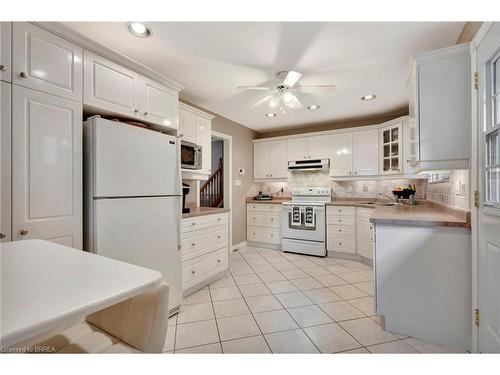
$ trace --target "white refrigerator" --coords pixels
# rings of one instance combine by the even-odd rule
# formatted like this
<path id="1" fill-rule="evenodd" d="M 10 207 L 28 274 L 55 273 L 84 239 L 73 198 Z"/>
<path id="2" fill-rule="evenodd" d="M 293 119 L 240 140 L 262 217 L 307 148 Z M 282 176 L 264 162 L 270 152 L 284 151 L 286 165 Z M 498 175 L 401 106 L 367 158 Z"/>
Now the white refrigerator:
<path id="1" fill-rule="evenodd" d="M 169 307 L 170 315 L 178 311 L 182 297 L 182 286 L 180 238 L 182 203 L 180 164 L 180 149 L 178 139 L 172 136 L 131 125 L 103 119 L 96 116 L 84 121 L 84 249 L 100 255 L 160 271 L 163 275 L 164 281 L 170 286 Z"/>

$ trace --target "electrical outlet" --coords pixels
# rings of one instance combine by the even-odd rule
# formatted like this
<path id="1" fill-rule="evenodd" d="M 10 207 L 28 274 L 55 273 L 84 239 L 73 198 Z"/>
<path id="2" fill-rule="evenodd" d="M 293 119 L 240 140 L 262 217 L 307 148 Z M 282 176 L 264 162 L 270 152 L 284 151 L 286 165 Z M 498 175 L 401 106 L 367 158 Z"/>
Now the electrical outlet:
<path id="1" fill-rule="evenodd" d="M 239 179 L 235 179 L 234 182 L 234 186 L 237 187 L 241 186 L 241 180 Z"/>

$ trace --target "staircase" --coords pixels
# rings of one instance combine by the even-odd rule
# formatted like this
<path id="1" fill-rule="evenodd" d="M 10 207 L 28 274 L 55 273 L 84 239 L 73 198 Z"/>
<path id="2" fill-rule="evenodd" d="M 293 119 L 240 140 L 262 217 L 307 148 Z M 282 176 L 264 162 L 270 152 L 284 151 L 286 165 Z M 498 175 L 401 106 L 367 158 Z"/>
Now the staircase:
<path id="1" fill-rule="evenodd" d="M 200 207 L 222 207 L 224 198 L 224 193 L 223 164 L 223 160 L 224 159 L 220 158 L 218 167 L 212 174 L 209 178 L 202 186 L 200 189 Z"/>

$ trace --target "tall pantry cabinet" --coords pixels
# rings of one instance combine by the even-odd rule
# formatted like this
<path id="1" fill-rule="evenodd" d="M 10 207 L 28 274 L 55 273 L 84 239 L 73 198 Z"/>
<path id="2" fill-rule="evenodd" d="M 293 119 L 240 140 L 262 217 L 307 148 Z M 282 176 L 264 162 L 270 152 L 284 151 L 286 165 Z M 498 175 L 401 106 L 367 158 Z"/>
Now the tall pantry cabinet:
<path id="1" fill-rule="evenodd" d="M 83 49 L 70 42 L 29 23 L 9 23 L 12 33 L 12 85 L 8 89 L 2 82 L 2 91 L 10 94 L 12 102 L 8 109 L 3 108 L 5 100 L 2 95 L 2 179 L 1 183 L 2 201 L 2 214 L 1 231 L 8 239 L 17 240 L 34 238 L 45 239 L 76 248 L 82 248 L 82 131 L 82 71 Z M 12 172 L 3 163 L 11 158 Z M 11 214 L 4 214 L 4 209 L 11 206 Z M 5 46 L 2 37 L 2 56 Z M 1 30 L 7 29 L 2 22 Z M 11 144 L 11 151 L 6 145 Z"/>

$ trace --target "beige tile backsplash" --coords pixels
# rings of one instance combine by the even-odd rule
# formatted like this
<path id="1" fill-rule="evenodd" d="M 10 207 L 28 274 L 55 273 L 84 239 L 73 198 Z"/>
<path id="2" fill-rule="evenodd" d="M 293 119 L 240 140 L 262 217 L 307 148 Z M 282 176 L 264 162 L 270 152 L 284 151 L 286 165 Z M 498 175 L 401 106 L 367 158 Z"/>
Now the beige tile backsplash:
<path id="1" fill-rule="evenodd" d="M 449 172 L 450 174 L 450 180 L 445 182 L 437 183 L 429 183 L 427 186 L 427 199 L 452 206 L 466 209 L 470 209 L 469 188 L 469 170 L 454 170 Z"/>

